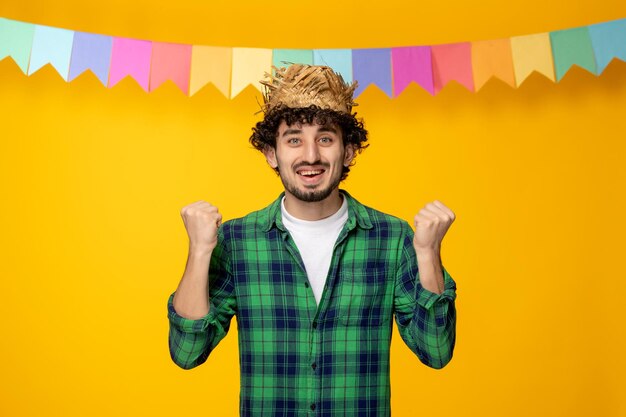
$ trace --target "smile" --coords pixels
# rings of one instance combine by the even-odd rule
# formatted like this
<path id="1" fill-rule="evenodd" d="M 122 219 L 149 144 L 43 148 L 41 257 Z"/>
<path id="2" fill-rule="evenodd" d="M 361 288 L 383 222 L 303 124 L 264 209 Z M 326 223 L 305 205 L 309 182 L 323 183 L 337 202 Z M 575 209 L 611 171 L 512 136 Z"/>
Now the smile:
<path id="1" fill-rule="evenodd" d="M 317 169 L 319 170 L 305 170 L 297 171 L 297 173 L 298 175 L 310 178 L 320 175 L 326 171 L 322 169 Z"/>

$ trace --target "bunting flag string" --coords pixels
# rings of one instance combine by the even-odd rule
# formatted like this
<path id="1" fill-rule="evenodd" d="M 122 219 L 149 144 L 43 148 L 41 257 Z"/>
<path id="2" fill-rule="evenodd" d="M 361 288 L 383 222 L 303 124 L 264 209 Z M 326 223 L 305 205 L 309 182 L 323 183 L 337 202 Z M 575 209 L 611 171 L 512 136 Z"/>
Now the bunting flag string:
<path id="1" fill-rule="evenodd" d="M 271 72 L 271 66 L 283 66 L 289 63 L 328 65 L 341 74 L 346 82 L 359 81 L 355 96 L 359 95 L 373 83 L 390 97 L 399 96 L 412 81 L 432 95 L 439 93 L 448 83 L 455 81 L 473 93 L 478 91 L 492 78 L 497 78 L 514 88 L 518 88 L 532 72 L 537 72 L 554 82 L 559 82 L 574 65 L 599 76 L 613 59 L 626 60 L 626 19 L 622 19 L 563 30 L 485 41 L 468 41 L 446 44 L 360 49 L 276 49 L 192 45 L 169 43 L 94 34 L 0 18 L 0 60 L 10 57 L 25 74 L 31 75 L 49 63 L 67 83 L 89 69 L 105 87 L 112 87 L 129 75 L 148 93 L 169 80 L 190 97 L 210 82 L 226 97 L 233 98 L 251 84 L 261 92 L 262 86 L 259 82 L 265 72 Z"/>

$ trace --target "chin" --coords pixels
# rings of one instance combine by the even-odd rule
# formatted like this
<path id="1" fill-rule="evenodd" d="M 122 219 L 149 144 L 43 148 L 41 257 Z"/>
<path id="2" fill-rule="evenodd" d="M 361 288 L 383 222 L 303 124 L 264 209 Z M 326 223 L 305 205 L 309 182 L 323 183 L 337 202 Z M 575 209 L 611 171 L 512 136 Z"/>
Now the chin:
<path id="1" fill-rule="evenodd" d="M 331 195 L 335 188 L 330 188 L 316 187 L 316 189 L 307 188 L 303 190 L 299 189 L 292 189 L 288 190 L 293 197 L 301 201 L 306 202 L 318 202 L 322 201 L 326 199 Z"/>

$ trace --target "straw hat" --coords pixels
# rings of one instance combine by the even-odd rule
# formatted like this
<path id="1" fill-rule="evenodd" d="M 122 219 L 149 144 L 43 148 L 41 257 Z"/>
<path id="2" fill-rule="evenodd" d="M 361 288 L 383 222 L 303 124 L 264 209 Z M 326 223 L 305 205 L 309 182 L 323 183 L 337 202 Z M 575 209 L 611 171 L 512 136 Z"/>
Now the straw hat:
<path id="1" fill-rule="evenodd" d="M 265 73 L 266 80 L 259 81 L 265 86 L 263 96 L 264 101 L 263 110 L 266 114 L 279 105 L 295 108 L 307 107 L 311 105 L 316 105 L 324 109 L 331 109 L 336 111 L 350 114 L 353 106 L 358 105 L 353 100 L 352 96 L 359 82 L 355 81 L 350 85 L 345 83 L 341 75 L 337 73 L 327 66 L 319 66 L 304 64 L 293 64 L 287 67 L 272 67 L 275 71 L 275 75 Z"/>

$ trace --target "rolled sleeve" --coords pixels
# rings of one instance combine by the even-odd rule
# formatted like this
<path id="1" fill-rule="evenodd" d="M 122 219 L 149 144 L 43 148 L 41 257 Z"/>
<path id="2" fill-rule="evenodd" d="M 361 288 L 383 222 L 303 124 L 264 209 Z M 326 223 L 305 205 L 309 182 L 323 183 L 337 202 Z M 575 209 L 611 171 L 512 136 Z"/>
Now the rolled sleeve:
<path id="1" fill-rule="evenodd" d="M 406 345 L 417 355 L 421 362 L 432 368 L 439 369 L 445 366 L 452 358 L 456 337 L 456 310 L 455 306 L 456 292 L 456 283 L 442 264 L 442 270 L 444 278 L 444 291 L 440 294 L 434 293 L 422 287 L 419 278 L 418 263 L 412 243 L 412 233 L 407 233 L 404 239 L 402 259 L 397 269 L 394 300 L 394 311 L 399 332 Z"/>
<path id="2" fill-rule="evenodd" d="M 440 305 L 445 305 L 450 301 L 454 301 L 456 298 L 456 283 L 445 269 L 442 267 L 444 279 L 444 291 L 440 294 L 433 293 L 420 285 L 417 286 L 417 303 L 427 310 L 431 309 L 433 305 L 442 306 Z"/>
<path id="3" fill-rule="evenodd" d="M 209 312 L 203 317 L 196 319 L 190 319 L 180 316 L 176 311 L 173 305 L 173 300 L 175 293 L 172 293 L 168 300 L 168 317 L 170 324 L 182 332 L 187 333 L 204 333 L 208 331 L 211 325 L 215 325 L 217 321 L 216 319 L 215 308 L 211 300 L 209 300 Z"/>

